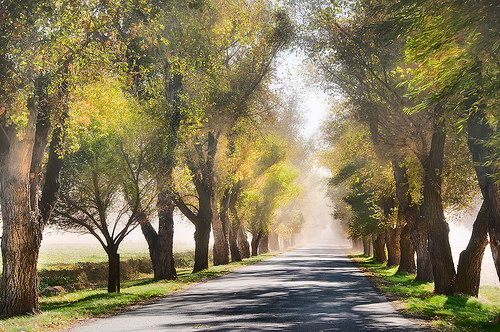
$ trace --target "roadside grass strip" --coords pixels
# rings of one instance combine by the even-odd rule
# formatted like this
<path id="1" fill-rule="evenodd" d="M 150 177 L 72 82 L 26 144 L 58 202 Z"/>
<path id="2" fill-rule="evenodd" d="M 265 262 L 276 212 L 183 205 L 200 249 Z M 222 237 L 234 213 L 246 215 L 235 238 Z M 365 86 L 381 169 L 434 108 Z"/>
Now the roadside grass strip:
<path id="1" fill-rule="evenodd" d="M 105 284 L 92 289 L 88 289 L 51 296 L 40 296 L 40 304 L 42 313 L 38 315 L 11 318 L 0 320 L 0 331 L 4 332 L 53 331 L 61 330 L 81 321 L 96 317 L 100 317 L 121 311 L 131 306 L 162 298 L 176 291 L 185 289 L 199 282 L 226 274 L 230 272 L 277 255 L 284 251 L 256 256 L 226 265 L 212 266 L 205 270 L 192 274 L 190 268 L 177 269 L 178 279 L 173 281 L 153 281 L 152 277 L 125 281 L 121 282 L 121 293 L 108 293 Z"/>
<path id="2" fill-rule="evenodd" d="M 429 321 L 430 326 L 442 331 L 500 331 L 498 320 L 500 316 L 500 291 L 497 287 L 481 286 L 478 298 L 461 295 L 451 296 L 437 295 L 433 293 L 434 283 L 413 282 L 415 275 L 397 273 L 397 267 L 388 267 L 384 264 L 378 263 L 372 258 L 361 255 L 350 255 L 350 257 L 369 278 L 372 284 L 386 295 L 389 301 L 397 302 L 397 306 L 403 314 Z"/>

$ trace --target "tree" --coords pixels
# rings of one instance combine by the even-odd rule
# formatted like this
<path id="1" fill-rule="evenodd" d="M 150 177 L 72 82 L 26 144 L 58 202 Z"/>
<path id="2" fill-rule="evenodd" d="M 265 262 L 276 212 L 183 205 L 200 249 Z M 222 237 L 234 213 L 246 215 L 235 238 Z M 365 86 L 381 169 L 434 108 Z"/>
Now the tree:
<path id="1" fill-rule="evenodd" d="M 89 130 L 84 130 L 80 137 L 78 150 L 66 156 L 60 200 L 55 209 L 54 222 L 59 228 L 69 231 L 94 235 L 108 255 L 109 268 L 108 283 L 108 292 L 119 292 L 119 258 L 118 253 L 119 245 L 132 230 L 151 214 L 153 198 L 152 180 L 147 175 L 145 167 L 147 145 L 142 139 L 137 114 L 130 113 L 135 107 L 121 91 L 121 87 L 113 82 L 104 82 L 95 87 L 90 87 L 81 92 L 83 99 L 76 107 L 87 107 L 98 110 L 86 119 Z M 96 97 L 89 100 L 90 96 Z"/>
<path id="2" fill-rule="evenodd" d="M 345 183 L 346 190 L 340 197 L 349 207 L 348 234 L 354 239 L 361 237 L 373 237 L 374 257 L 381 262 L 385 262 L 386 258 L 385 250 L 386 240 L 385 234 L 389 232 L 389 228 L 393 226 L 390 220 L 394 212 L 391 203 L 394 199 L 394 187 L 389 165 L 376 155 L 367 130 L 362 126 L 347 122 L 342 125 L 342 133 L 337 133 L 335 138 L 331 137 L 331 141 L 327 141 L 335 155 L 334 161 L 328 160 L 328 165 L 334 175 L 330 181 L 330 186 L 334 187 Z M 325 131 L 333 126 L 325 126 Z M 330 159 L 330 153 L 326 152 L 328 154 L 327 158 Z"/>
<path id="3" fill-rule="evenodd" d="M 123 3 L 121 15 L 116 17 L 115 24 L 123 46 L 122 60 L 126 65 L 126 74 L 128 78 L 128 90 L 138 99 L 143 114 L 154 122 L 154 129 L 150 129 L 151 141 L 148 151 L 148 170 L 155 176 L 158 195 L 157 199 L 158 229 L 155 229 L 149 219 L 141 221 L 141 229 L 148 243 L 152 260 L 155 279 L 176 279 L 176 273 L 173 254 L 174 211 L 175 207 L 174 195 L 173 173 L 180 154 L 181 144 L 186 133 L 190 133 L 200 120 L 197 107 L 188 107 L 187 97 L 188 93 L 186 80 L 187 72 L 200 64 L 193 57 L 194 49 L 198 42 L 206 41 L 202 21 L 210 20 L 210 11 L 204 10 L 204 3 L 179 1 L 161 2 Z"/>
<path id="4" fill-rule="evenodd" d="M 395 174 L 401 208 L 410 227 L 419 263 L 432 262 L 432 272 L 439 275 L 435 276 L 436 291 L 442 293 L 453 293 L 454 268 L 448 241 L 447 226 L 443 212 L 443 201 L 439 185 L 442 181 L 442 173 L 435 171 L 442 168 L 445 148 L 444 114 L 443 109 L 447 106 L 439 103 L 433 105 L 420 103 L 425 99 L 434 95 L 437 91 L 434 86 L 427 84 L 417 92 L 414 81 L 420 77 L 408 63 L 403 63 L 399 51 L 404 44 L 403 36 L 408 36 L 396 28 L 385 25 L 386 30 L 374 28 L 381 22 L 386 22 L 383 15 L 391 16 L 389 12 L 380 11 L 380 6 L 369 4 L 362 4 L 349 10 L 345 19 L 341 22 L 335 7 L 324 9 L 318 17 L 317 25 L 326 38 L 320 39 L 319 49 L 324 51 L 325 56 L 334 66 L 323 69 L 327 77 L 336 79 L 335 83 L 342 90 L 349 93 L 350 101 L 359 109 L 358 118 L 369 126 L 372 137 L 377 153 L 386 155 L 396 165 L 410 153 L 415 154 L 423 171 L 424 179 L 421 212 L 424 219 L 420 220 L 416 212 L 406 200 L 409 196 L 400 190 L 405 189 L 403 174 Z M 428 268 L 422 270 L 423 264 L 417 264 L 417 278 L 424 276 L 430 277 Z M 419 113 L 404 112 L 404 108 L 411 109 L 418 105 Z M 426 226 L 432 228 L 432 232 L 425 233 Z M 395 171 L 405 171 L 401 168 L 394 167 Z M 430 257 L 424 252 L 432 250 Z M 334 45 L 332 53 L 329 45 Z M 418 138 L 414 142 L 410 137 Z"/>
<path id="5" fill-rule="evenodd" d="M 392 160 L 404 160 L 407 155 L 415 155 L 422 161 L 427 153 L 430 139 L 430 120 L 425 112 L 410 115 L 404 112 L 404 108 L 411 107 L 412 103 L 404 96 L 406 87 L 403 83 L 407 69 L 401 60 L 399 50 L 401 46 L 400 39 L 388 44 L 383 35 L 375 33 L 371 27 L 381 18 L 376 15 L 370 15 L 370 5 L 358 6 L 349 7 L 347 19 L 341 19 L 338 6 L 325 6 L 314 14 L 311 24 L 315 38 L 307 38 L 309 52 L 317 64 L 328 88 L 335 92 L 341 92 L 347 99 L 355 120 L 364 123 L 368 127 L 376 153 L 383 159 Z M 398 198 L 405 220 L 409 226 L 417 254 L 417 280 L 432 281 L 432 270 L 427 245 L 427 233 L 425 224 L 419 216 L 418 206 L 401 199 L 412 197 L 408 194 L 401 193 L 401 189 L 406 187 L 398 182 L 404 177 L 395 176 Z"/>
<path id="6" fill-rule="evenodd" d="M 113 3 L 96 5 L 100 10 L 90 10 L 90 3 L 39 1 L 26 1 L 21 3 L 13 1 L 5 1 L 0 4 L 0 16 L 3 22 L 0 32 L 3 41 L 0 46 L 0 127 L 0 174 L 3 228 L 2 243 L 3 268 L 0 307 L 0 315 L 7 316 L 39 313 L 38 294 L 37 259 L 43 231 L 57 200 L 67 117 L 69 88 L 77 72 L 92 71 L 94 67 L 89 60 L 87 51 L 90 47 L 98 54 L 103 54 L 99 42 L 95 42 L 97 36 L 103 36 L 107 26 L 106 13 L 112 14 Z M 48 160 L 43 168 L 46 149 L 50 140 L 50 150 Z M 87 13 L 76 20 L 74 13 Z M 94 24 L 99 17 L 100 23 Z"/>
<path id="7" fill-rule="evenodd" d="M 450 105 L 445 115 L 461 125 L 461 121 L 466 121 L 468 129 L 469 150 L 476 165 L 476 173 L 486 205 L 489 217 L 490 238 L 493 248 L 496 244 L 498 222 L 496 217 L 495 200 L 497 189 L 490 176 L 497 172 L 490 162 L 491 151 L 483 144 L 489 141 L 495 129 L 487 125 L 486 114 L 487 104 L 496 98 L 497 80 L 488 74 L 497 64 L 494 59 L 498 58 L 498 51 L 490 47 L 493 34 L 498 33 L 497 24 L 499 19 L 493 13 L 499 9 L 489 1 L 468 2 L 452 1 L 442 1 L 437 3 L 425 1 L 415 6 L 404 1 L 392 3 L 388 8 L 392 13 L 387 23 L 397 27 L 397 31 L 403 31 L 410 35 L 406 48 L 407 60 L 415 62 L 419 65 L 411 82 L 416 94 L 426 93 L 431 86 L 433 92 L 424 99 L 419 108 L 435 105 Z M 482 231 L 473 232 L 471 243 L 481 243 Z M 492 249 L 498 273 L 498 249 Z M 482 258 L 480 246 L 477 246 L 478 253 L 468 257 Z M 483 58 L 489 69 L 483 71 Z M 476 261 L 467 262 L 473 266 L 478 266 Z M 432 5 L 433 11 L 425 11 Z M 440 15 L 434 15 L 437 7 Z M 462 261 L 461 267 L 465 266 L 465 261 Z M 484 15 L 479 13 L 489 13 Z"/>
<path id="8" fill-rule="evenodd" d="M 252 234 L 252 241 L 251 246 L 252 252 L 252 256 L 257 255 L 259 243 L 263 237 L 269 233 L 271 223 L 274 218 L 279 207 L 284 205 L 290 201 L 292 197 L 298 193 L 299 189 L 294 183 L 298 175 L 292 166 L 283 161 L 285 156 L 281 147 L 271 140 L 264 146 L 269 146 L 263 152 L 255 168 L 254 177 L 254 181 L 250 187 L 242 193 L 240 201 L 238 202 L 241 218 L 246 221 L 246 226 Z"/>
<path id="9" fill-rule="evenodd" d="M 198 21 L 204 26 L 195 28 L 202 34 L 196 41 L 193 52 L 188 59 L 196 70 L 186 80 L 206 83 L 207 90 L 194 90 L 193 84 L 189 99 L 192 107 L 198 105 L 203 114 L 203 127 L 191 136 L 190 146 L 186 146 L 185 162 L 192 174 L 193 183 L 197 193 L 197 203 L 195 208 L 184 203 L 181 196 L 176 198 L 178 207 L 195 226 L 195 272 L 208 267 L 208 241 L 212 226 L 214 231 L 214 264 L 226 264 L 229 260 L 229 250 L 227 238 L 217 210 L 218 196 L 217 169 L 217 158 L 219 150 L 219 143 L 239 119 L 256 116 L 253 104 L 257 92 L 265 88 L 264 80 L 269 75 L 273 63 L 278 54 L 288 43 L 292 32 L 289 20 L 284 12 L 270 10 L 267 5 L 251 7 L 246 4 L 241 3 L 237 10 L 227 16 L 222 15 L 223 11 L 215 5 L 210 9 L 221 11 L 211 16 L 209 21 Z M 234 14 L 245 16 L 245 20 L 235 20 Z M 230 29 L 217 29 L 220 27 L 234 26 Z"/>

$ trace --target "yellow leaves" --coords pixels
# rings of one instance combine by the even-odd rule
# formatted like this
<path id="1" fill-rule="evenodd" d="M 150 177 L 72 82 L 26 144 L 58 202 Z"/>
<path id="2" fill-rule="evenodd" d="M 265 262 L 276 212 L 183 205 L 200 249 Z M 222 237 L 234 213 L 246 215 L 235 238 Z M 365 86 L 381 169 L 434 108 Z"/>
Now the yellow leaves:
<path id="1" fill-rule="evenodd" d="M 81 86 L 76 88 L 72 96 L 71 109 L 71 130 L 75 133 L 84 132 L 90 129 L 96 130 L 103 135 L 110 133 L 117 135 L 126 135 L 127 131 L 141 123 L 137 113 L 140 108 L 136 101 L 124 92 L 121 84 L 117 81 L 109 78 L 91 85 Z"/>

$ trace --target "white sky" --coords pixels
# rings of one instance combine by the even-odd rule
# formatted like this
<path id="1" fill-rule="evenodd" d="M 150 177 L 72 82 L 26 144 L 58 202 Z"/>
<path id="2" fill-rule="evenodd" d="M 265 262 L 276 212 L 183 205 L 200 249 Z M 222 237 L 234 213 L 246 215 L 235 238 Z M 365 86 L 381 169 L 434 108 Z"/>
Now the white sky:
<path id="1" fill-rule="evenodd" d="M 307 122 L 303 129 L 303 134 L 307 137 L 313 136 L 319 128 L 328 108 L 328 96 L 320 89 L 316 86 L 318 82 L 312 82 L 310 77 L 307 77 L 307 70 L 306 61 L 303 56 L 295 52 L 291 52 L 282 57 L 277 72 L 278 81 L 275 85 L 277 89 L 281 88 L 287 93 L 295 93 L 299 95 L 299 99 L 303 101 L 303 114 Z"/>

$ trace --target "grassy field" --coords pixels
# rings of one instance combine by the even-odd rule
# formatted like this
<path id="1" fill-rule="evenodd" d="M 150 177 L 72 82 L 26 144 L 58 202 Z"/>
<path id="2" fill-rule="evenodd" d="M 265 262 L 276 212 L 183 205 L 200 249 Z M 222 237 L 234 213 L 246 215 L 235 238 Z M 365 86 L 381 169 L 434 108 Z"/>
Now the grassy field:
<path id="1" fill-rule="evenodd" d="M 411 316 L 423 318 L 428 321 L 431 326 L 442 331 L 500 331 L 500 326 L 497 322 L 500 316 L 500 291 L 497 287 L 481 286 L 478 298 L 463 296 L 464 295 L 450 296 L 435 295 L 433 291 L 434 283 L 413 282 L 414 275 L 396 274 L 397 267 L 389 268 L 383 264 L 375 262 L 372 258 L 358 255 L 351 257 L 357 264 L 369 277 L 373 285 L 386 294 L 389 300 L 396 302 L 398 307 L 402 308 L 403 312 Z"/>
<path id="2" fill-rule="evenodd" d="M 52 296 L 41 295 L 40 300 L 42 314 L 34 316 L 18 317 L 0 320 L 0 331 L 4 332 L 53 331 L 58 331 L 90 318 L 109 314 L 135 304 L 149 301 L 166 296 L 178 290 L 185 289 L 202 280 L 223 275 L 247 265 L 250 265 L 278 254 L 279 252 L 254 257 L 228 265 L 212 266 L 207 270 L 192 274 L 192 266 L 177 269 L 178 279 L 174 281 L 152 281 L 152 275 L 143 274 L 133 274 L 134 280 L 122 281 L 120 293 L 107 294 L 104 282 L 88 283 L 90 288 L 67 292 Z M 41 258 L 41 283 L 45 288 L 48 281 L 52 281 L 56 284 L 74 283 L 74 272 L 82 267 L 101 270 L 106 268 L 106 257 L 94 248 L 81 247 L 63 250 L 60 246 L 55 246 L 56 253 L 46 247 L 47 254 Z M 132 247 L 121 252 L 123 262 L 147 262 L 147 251 L 133 251 Z M 185 265 L 189 265 L 190 252 L 176 253 L 179 260 L 184 260 Z M 79 274 L 75 279 L 81 278 Z"/>
<path id="3" fill-rule="evenodd" d="M 66 244 L 42 244 L 38 264 L 39 268 L 49 268 L 52 266 L 60 264 L 74 264 L 82 262 L 98 263 L 99 262 L 107 262 L 107 256 L 103 248 L 97 243 L 87 243 L 83 244 L 72 245 Z M 122 259 L 150 257 L 149 256 L 148 248 L 146 244 L 124 243 L 120 246 L 119 252 Z"/>

